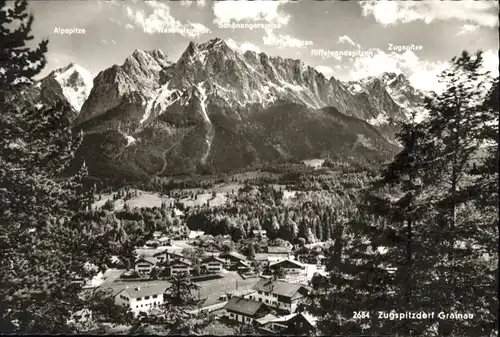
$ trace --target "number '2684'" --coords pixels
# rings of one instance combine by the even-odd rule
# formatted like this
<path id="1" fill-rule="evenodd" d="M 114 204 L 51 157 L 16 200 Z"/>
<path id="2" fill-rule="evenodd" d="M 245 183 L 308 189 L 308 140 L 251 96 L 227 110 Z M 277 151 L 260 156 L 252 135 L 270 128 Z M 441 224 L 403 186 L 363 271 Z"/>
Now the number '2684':
<path id="1" fill-rule="evenodd" d="M 353 317 L 354 319 L 358 319 L 369 318 L 370 317 L 370 313 L 367 311 L 362 311 L 356 312 L 357 311 L 353 312 Z"/>

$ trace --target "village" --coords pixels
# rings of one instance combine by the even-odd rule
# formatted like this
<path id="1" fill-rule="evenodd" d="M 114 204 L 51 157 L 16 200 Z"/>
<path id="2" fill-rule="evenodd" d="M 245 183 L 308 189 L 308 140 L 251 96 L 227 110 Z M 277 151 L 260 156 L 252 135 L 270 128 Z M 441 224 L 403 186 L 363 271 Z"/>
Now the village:
<path id="1" fill-rule="evenodd" d="M 115 305 L 128 308 L 136 318 L 142 313 L 149 315 L 155 315 L 164 302 L 164 295 L 173 277 L 188 277 L 199 287 L 195 295 L 200 301 L 200 306 L 189 311 L 192 315 L 201 312 L 210 312 L 219 320 L 233 326 L 250 325 L 257 333 L 268 334 L 290 333 L 310 335 L 314 333 L 316 319 L 301 307 L 311 289 L 310 282 L 315 273 L 324 274 L 324 257 L 320 246 L 309 250 L 309 254 L 304 254 L 304 250 L 287 242 L 282 246 L 267 246 L 264 252 L 245 254 L 230 249 L 230 235 L 215 238 L 200 231 L 191 231 L 174 235 L 168 235 L 161 231 L 155 231 L 145 245 L 135 249 L 136 258 L 132 265 L 115 256 L 106 271 L 99 274 L 82 287 L 87 290 L 104 290 L 112 293 Z M 253 234 L 256 239 L 267 242 L 266 230 L 255 230 Z"/>

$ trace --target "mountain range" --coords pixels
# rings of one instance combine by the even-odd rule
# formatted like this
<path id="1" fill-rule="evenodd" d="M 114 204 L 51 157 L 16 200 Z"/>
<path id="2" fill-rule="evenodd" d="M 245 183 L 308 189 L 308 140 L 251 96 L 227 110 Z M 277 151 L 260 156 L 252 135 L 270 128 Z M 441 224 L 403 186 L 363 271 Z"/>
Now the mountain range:
<path id="1" fill-rule="evenodd" d="M 379 76 L 344 83 L 332 77 L 328 79 L 321 73 L 299 60 L 287 59 L 249 51 L 242 54 L 231 49 L 223 40 L 216 38 L 200 44 L 191 42 L 177 61 L 173 62 L 160 50 L 136 50 L 120 65 L 114 65 L 102 71 L 93 79 L 85 69 L 74 64 L 52 72 L 33 86 L 32 93 L 40 103 L 51 104 L 58 100 L 66 101 L 73 109 L 72 120 L 75 131 L 82 130 L 85 135 L 83 144 L 76 156 L 77 161 L 85 161 L 92 175 L 101 176 L 139 176 L 226 172 L 253 167 L 263 164 L 326 157 L 334 160 L 375 165 L 391 158 L 399 149 L 394 137 L 399 124 L 407 120 L 413 111 L 420 112 L 425 95 L 411 86 L 403 74 L 385 73 Z"/>

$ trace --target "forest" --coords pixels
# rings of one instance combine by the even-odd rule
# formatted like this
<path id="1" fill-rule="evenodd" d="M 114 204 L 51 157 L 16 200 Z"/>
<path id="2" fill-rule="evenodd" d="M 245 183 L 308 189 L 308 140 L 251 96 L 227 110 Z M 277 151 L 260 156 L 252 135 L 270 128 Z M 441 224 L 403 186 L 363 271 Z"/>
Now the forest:
<path id="1" fill-rule="evenodd" d="M 450 67 L 441 74 L 447 90 L 426 99 L 428 117 L 419 123 L 412 121 L 403 124 L 398 135 L 402 150 L 385 166 L 376 168 L 326 160 L 322 167 L 315 170 L 298 163 L 277 164 L 259 168 L 275 175 L 241 181 L 224 175 L 185 181 L 161 178 L 131 181 L 98 181 L 89 175 L 85 166 L 69 177 L 64 174 L 84 136 L 73 132 L 68 119 L 69 107 L 64 105 L 36 107 L 32 102 L 17 99 L 21 92 L 46 65 L 47 39 L 30 49 L 32 17 L 27 12 L 27 1 L 18 1 L 10 13 L 4 10 L 6 1 L 0 2 L 0 57 L 4 71 L 0 77 L 0 261 L 0 332 L 13 334 L 62 333 L 72 334 L 88 331 L 69 323 L 73 313 L 89 307 L 99 320 L 133 325 L 131 333 L 145 333 L 144 327 L 151 324 L 163 325 L 175 333 L 202 333 L 213 320 L 208 314 L 188 315 L 186 310 L 196 305 L 190 291 L 197 285 L 185 279 L 175 279 L 168 293 L 163 317 L 134 317 L 113 307 L 111 294 L 89 294 L 71 280 L 77 278 L 88 279 L 105 269 L 114 254 L 131 263 L 134 258 L 134 247 L 143 245 L 155 231 L 186 234 L 190 230 L 202 230 L 213 236 L 229 235 L 237 248 L 246 253 L 251 249 L 245 242 L 252 236 L 252 230 L 263 229 L 274 244 L 300 244 L 330 241 L 326 264 L 328 276 L 315 276 L 307 310 L 319 317 L 318 330 L 319 335 L 478 336 L 498 335 L 498 169 L 499 80 L 482 71 L 482 53 L 464 52 L 451 60 Z M 228 193 L 225 204 L 186 207 L 180 202 L 153 207 L 132 208 L 125 203 L 142 190 L 179 199 L 193 198 L 217 185 L 237 182 L 242 186 Z M 380 311 L 389 312 L 424 311 L 473 314 L 473 320 L 442 319 L 389 321 L 377 318 Z M 125 202 L 123 209 L 115 209 L 112 201 L 96 209 L 92 204 L 108 193 Z M 4 25 L 15 21 L 25 23 L 16 29 L 4 29 Z M 98 266 L 98 271 L 85 268 L 88 263 Z M 367 313 L 359 318 L 352 315 L 360 310 Z M 173 210 L 182 210 L 182 217 Z"/>

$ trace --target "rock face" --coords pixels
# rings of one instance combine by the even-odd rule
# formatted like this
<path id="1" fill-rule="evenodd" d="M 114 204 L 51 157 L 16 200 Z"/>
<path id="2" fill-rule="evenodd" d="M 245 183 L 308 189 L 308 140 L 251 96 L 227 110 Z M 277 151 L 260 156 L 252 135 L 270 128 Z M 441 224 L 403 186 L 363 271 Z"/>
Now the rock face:
<path id="1" fill-rule="evenodd" d="M 72 120 L 77 118 L 82 106 L 87 99 L 93 86 L 93 80 L 90 72 L 76 64 L 72 63 L 67 66 L 53 71 L 48 75 L 42 79 L 34 83 L 34 85 L 20 93 L 22 99 L 38 107 L 41 104 L 52 106 L 60 102 L 64 103 L 71 108 L 70 117 Z"/>
<path id="2" fill-rule="evenodd" d="M 270 162 L 286 160 L 301 160 L 320 156 L 373 164 L 387 159 L 397 151 L 393 138 L 393 131 L 386 124 L 396 127 L 397 123 L 407 119 L 408 110 L 419 96 L 412 90 L 404 76 L 389 74 L 385 77 L 345 83 L 332 78 L 328 79 L 301 61 L 268 56 L 249 51 L 241 54 L 229 48 L 222 39 L 214 39 L 202 44 L 190 43 L 177 62 L 172 62 L 159 50 L 147 51 L 135 50 L 121 66 L 115 65 L 97 74 L 91 91 L 75 121 L 75 129 L 82 129 L 85 133 L 84 144 L 77 156 L 85 159 L 91 173 L 95 175 L 165 175 L 195 172 L 224 172 Z"/>
<path id="3" fill-rule="evenodd" d="M 412 86 L 403 74 L 388 73 L 386 72 L 376 77 L 370 77 L 357 81 L 351 81 L 346 83 L 347 88 L 358 100 L 364 101 L 366 106 L 374 109 L 374 112 L 378 111 L 378 115 L 366 120 L 371 124 L 379 126 L 388 124 L 392 121 L 398 122 L 411 118 L 412 111 L 419 115 L 423 113 L 423 107 L 425 96 L 423 93 L 412 87 Z"/>
<path id="4" fill-rule="evenodd" d="M 162 52 L 158 50 L 147 52 L 140 50 L 135 50 L 125 61 L 122 66 L 115 65 L 99 73 L 94 80 L 94 86 L 88 98 L 83 105 L 79 116 L 75 122 L 79 124 L 106 113 L 118 107 L 126 101 L 133 100 L 128 103 L 138 103 L 140 106 L 153 96 L 155 92 L 160 86 L 160 81 L 172 64 Z"/>
<path id="5" fill-rule="evenodd" d="M 55 71 L 50 74 L 41 81 L 41 93 L 43 98 L 50 99 L 52 96 L 63 97 L 68 101 L 75 111 L 79 112 L 90 93 L 93 86 L 93 80 L 91 74 L 85 69 L 71 62 L 67 67 Z"/>

